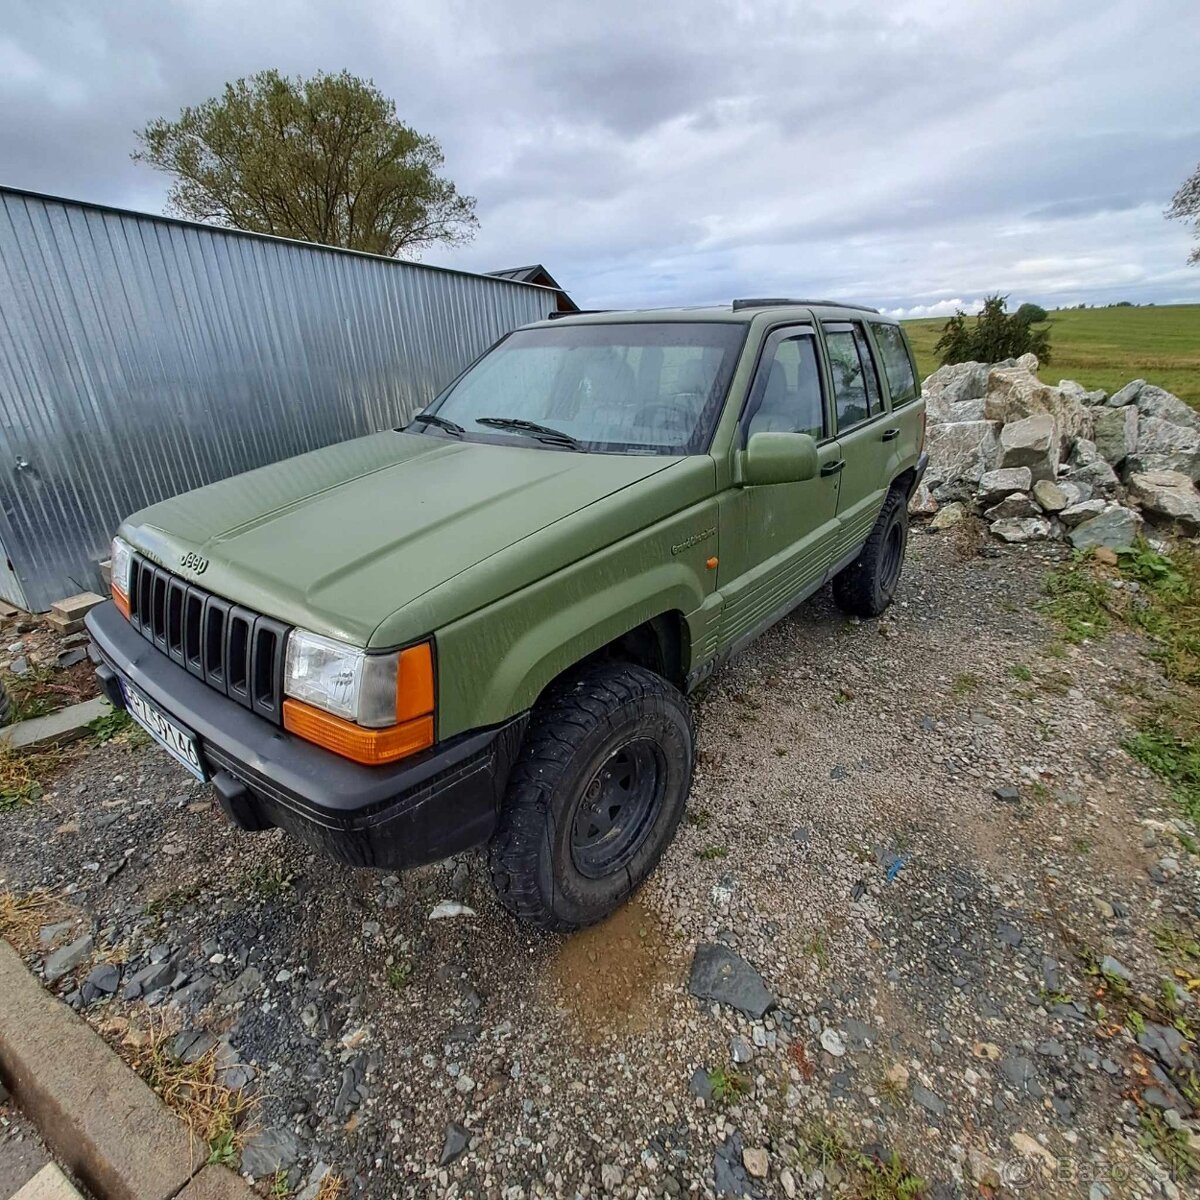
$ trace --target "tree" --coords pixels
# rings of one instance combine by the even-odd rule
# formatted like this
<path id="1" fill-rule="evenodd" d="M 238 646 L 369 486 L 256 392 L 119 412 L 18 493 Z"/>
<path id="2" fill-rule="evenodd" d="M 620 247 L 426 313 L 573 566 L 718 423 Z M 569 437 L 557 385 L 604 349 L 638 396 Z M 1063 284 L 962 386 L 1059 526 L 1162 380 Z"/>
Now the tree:
<path id="1" fill-rule="evenodd" d="M 1194 172 L 1182 185 L 1173 197 L 1172 203 L 1166 213 L 1168 219 L 1194 220 L 1197 239 L 1197 245 L 1193 248 L 1189 257 L 1189 262 L 1200 263 L 1200 163 Z"/>
<path id="2" fill-rule="evenodd" d="M 1046 311 L 1042 306 L 1029 302 L 1020 305 L 1014 315 L 1016 320 L 1029 324 L 1037 324 L 1046 322 L 1049 318 Z"/>
<path id="3" fill-rule="evenodd" d="M 1050 362 L 1050 337 L 1048 329 L 1033 329 L 1035 323 L 1024 310 L 1035 309 L 1046 319 L 1046 313 L 1037 305 L 1025 305 L 1012 314 L 1006 312 L 1007 297 L 997 294 L 986 298 L 978 316 L 971 325 L 965 313 L 960 309 L 946 322 L 935 348 L 943 365 L 974 361 L 992 363 L 1032 352 L 1043 362 Z"/>
<path id="4" fill-rule="evenodd" d="M 167 204 L 176 215 L 236 228 L 392 256 L 413 254 L 435 243 L 461 244 L 475 235 L 474 198 L 460 194 L 452 182 L 439 173 L 444 161 L 439 143 L 398 120 L 395 105 L 371 83 L 344 72 L 292 79 L 268 69 L 226 85 L 222 95 L 183 109 L 176 120 L 155 119 L 137 134 L 141 148 L 131 156 L 173 176 Z"/>

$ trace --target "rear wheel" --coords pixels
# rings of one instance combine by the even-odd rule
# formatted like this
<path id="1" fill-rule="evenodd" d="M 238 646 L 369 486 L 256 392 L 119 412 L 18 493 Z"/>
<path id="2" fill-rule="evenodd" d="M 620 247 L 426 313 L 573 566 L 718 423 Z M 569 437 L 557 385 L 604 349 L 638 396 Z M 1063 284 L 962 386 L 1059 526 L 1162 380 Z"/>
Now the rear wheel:
<path id="1" fill-rule="evenodd" d="M 845 612 L 863 617 L 877 616 L 885 610 L 893 599 L 901 574 L 907 546 L 908 518 L 906 498 L 899 490 L 890 490 L 873 529 L 857 558 L 833 579 L 833 592 L 836 603 Z"/>
<path id="2" fill-rule="evenodd" d="M 12 703 L 9 694 L 2 683 L 0 683 L 0 727 L 6 726 L 10 723 L 12 716 Z"/>
<path id="3" fill-rule="evenodd" d="M 694 736 L 690 710 L 683 696 L 664 679 L 640 667 L 617 663 L 598 664 L 554 686 L 535 708 L 520 756 L 511 774 L 501 819 L 490 847 L 490 869 L 500 902 L 516 917 L 548 929 L 566 931 L 599 921 L 619 906 L 646 878 L 673 837 L 684 808 L 692 777 Z"/>

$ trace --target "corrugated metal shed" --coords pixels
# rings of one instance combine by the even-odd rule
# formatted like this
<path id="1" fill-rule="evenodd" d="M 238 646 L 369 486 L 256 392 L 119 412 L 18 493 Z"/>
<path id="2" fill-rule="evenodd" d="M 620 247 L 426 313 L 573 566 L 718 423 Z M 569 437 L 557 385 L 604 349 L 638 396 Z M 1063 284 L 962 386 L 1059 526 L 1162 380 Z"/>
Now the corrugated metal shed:
<path id="1" fill-rule="evenodd" d="M 0 596 L 22 607 L 43 611 L 55 598 L 99 586 L 97 566 L 120 519 L 148 503 L 272 461 L 396 424 L 424 404 L 499 336 L 556 308 L 554 291 L 505 280 L 0 188 Z"/>

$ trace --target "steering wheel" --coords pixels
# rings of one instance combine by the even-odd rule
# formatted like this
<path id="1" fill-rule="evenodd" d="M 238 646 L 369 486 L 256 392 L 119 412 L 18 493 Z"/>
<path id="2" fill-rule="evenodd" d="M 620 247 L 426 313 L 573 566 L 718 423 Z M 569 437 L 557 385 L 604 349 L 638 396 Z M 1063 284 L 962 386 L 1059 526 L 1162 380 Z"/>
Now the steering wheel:
<path id="1" fill-rule="evenodd" d="M 694 418 L 689 419 L 689 414 L 684 404 L 660 400 L 649 402 L 641 406 L 638 416 L 641 422 L 652 424 L 657 428 L 668 429 L 672 426 L 685 432 Z M 685 397 L 694 397 L 696 393 L 675 393 L 675 399 L 681 400 Z M 666 421 L 661 420 L 660 413 L 667 417 Z"/>

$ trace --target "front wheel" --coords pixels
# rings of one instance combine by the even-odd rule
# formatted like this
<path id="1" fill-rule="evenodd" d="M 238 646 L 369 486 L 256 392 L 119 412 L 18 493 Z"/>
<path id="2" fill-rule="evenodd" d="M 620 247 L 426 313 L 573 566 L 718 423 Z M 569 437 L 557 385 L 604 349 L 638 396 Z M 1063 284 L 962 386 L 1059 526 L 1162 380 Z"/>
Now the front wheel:
<path id="1" fill-rule="evenodd" d="M 906 552 L 908 527 L 907 500 L 900 491 L 893 489 L 888 493 L 876 523 L 857 558 L 833 579 L 834 600 L 843 611 L 862 617 L 874 617 L 882 613 L 892 601 L 898 584 Z"/>
<path id="2" fill-rule="evenodd" d="M 604 662 L 552 686 L 534 710 L 522 750 L 511 775 L 500 821 L 489 848 L 491 874 L 500 902 L 517 918 L 551 930 L 568 931 L 596 922 L 614 911 L 646 878 L 673 837 L 685 805 L 693 771 L 694 735 L 690 710 L 682 694 L 666 680 L 639 666 Z"/>

